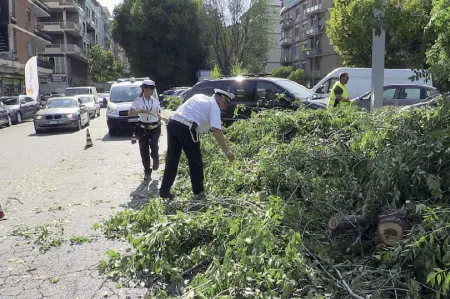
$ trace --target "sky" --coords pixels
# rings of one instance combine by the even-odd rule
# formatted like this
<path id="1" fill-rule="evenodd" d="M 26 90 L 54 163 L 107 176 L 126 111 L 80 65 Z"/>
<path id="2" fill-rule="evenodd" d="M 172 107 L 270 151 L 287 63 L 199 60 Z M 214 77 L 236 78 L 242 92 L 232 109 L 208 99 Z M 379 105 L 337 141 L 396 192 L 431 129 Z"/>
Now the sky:
<path id="1" fill-rule="evenodd" d="M 121 2 L 121 0 L 98 0 L 98 3 L 99 1 L 101 5 L 106 6 L 109 10 L 111 14 L 112 15 L 113 15 L 113 11 L 115 6 Z"/>

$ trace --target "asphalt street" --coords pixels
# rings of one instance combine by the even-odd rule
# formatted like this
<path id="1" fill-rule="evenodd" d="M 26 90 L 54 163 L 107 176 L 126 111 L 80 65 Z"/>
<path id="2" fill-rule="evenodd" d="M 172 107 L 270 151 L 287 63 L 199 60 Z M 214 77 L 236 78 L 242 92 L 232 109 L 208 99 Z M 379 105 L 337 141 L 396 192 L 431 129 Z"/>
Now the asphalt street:
<path id="1" fill-rule="evenodd" d="M 108 240 L 98 231 L 92 230 L 92 225 L 127 207 L 135 209 L 142 207 L 149 199 L 156 196 L 164 162 L 161 158 L 161 169 L 154 174 L 150 182 L 143 182 L 143 170 L 140 160 L 138 144 L 132 145 L 130 135 L 110 137 L 106 125 L 105 110 L 102 109 L 100 118 L 92 119 L 89 130 L 94 146 L 85 150 L 86 140 L 86 127 L 78 132 L 50 132 L 40 135 L 35 135 L 32 120 L 0 130 L 0 203 L 6 214 L 7 219 L 0 222 L 0 299 L 19 298 L 29 299 L 40 298 L 143 298 L 147 290 L 139 288 L 125 289 L 100 274 L 97 267 L 100 260 L 104 258 L 106 250 L 112 248 L 122 251 L 128 248 L 128 244 Z M 164 153 L 166 148 L 166 136 L 164 127 L 160 142 L 160 154 Z"/>

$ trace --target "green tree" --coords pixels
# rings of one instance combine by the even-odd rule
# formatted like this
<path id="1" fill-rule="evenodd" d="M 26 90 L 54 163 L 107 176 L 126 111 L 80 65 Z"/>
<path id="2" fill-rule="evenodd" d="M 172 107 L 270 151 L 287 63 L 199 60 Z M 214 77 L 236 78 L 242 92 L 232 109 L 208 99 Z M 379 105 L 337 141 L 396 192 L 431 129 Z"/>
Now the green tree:
<path id="1" fill-rule="evenodd" d="M 304 71 L 303 69 L 299 69 L 292 71 L 288 77 L 288 79 L 296 82 L 300 84 L 305 85 L 306 84 L 306 80 L 305 76 Z"/>
<path id="2" fill-rule="evenodd" d="M 431 9 L 431 1 L 409 0 L 387 0 L 387 4 L 382 4 L 381 0 L 334 0 L 334 6 L 330 11 L 330 17 L 327 28 L 327 33 L 335 50 L 342 58 L 344 65 L 350 66 L 371 67 L 372 39 L 373 27 L 378 31 L 383 27 L 386 31 L 386 54 L 385 67 L 390 68 L 399 67 L 422 68 L 425 60 L 425 53 L 428 41 L 423 29 L 428 22 Z M 374 12 L 376 8 L 381 9 L 386 17 L 382 20 L 374 18 Z"/>
<path id="3" fill-rule="evenodd" d="M 211 73 L 210 78 L 213 79 L 218 79 L 221 75 L 222 77 L 221 71 L 218 65 L 216 64 L 212 70 Z"/>
<path id="4" fill-rule="evenodd" d="M 129 59 L 134 76 L 149 76 L 154 79 L 160 88 L 165 88 L 176 85 L 192 84 L 197 81 L 196 71 L 206 67 L 207 48 L 204 44 L 204 36 L 201 25 L 205 21 L 200 18 L 201 6 L 201 1 L 197 0 L 167 0 L 163 1 L 155 0 L 124 0 L 122 4 L 118 5 L 114 12 L 114 20 L 112 26 L 112 37 L 123 48 Z"/>
<path id="5" fill-rule="evenodd" d="M 433 81 L 438 83 L 444 90 L 450 90 L 450 32 L 449 28 L 450 20 L 450 10 L 449 1 L 445 0 L 433 0 L 432 2 L 433 6 L 430 20 L 426 32 L 431 36 L 435 37 L 429 47 L 426 53 L 427 58 L 427 62 L 430 66 L 430 70 L 433 77 Z"/>
<path id="6" fill-rule="evenodd" d="M 112 52 L 106 49 L 99 45 L 94 45 L 90 50 L 88 59 L 89 63 L 88 76 L 90 81 L 94 83 L 107 82 L 107 81 L 116 80 L 122 76 L 124 72 L 122 64 L 113 56 Z"/>
<path id="7" fill-rule="evenodd" d="M 213 61 L 218 64 L 221 70 L 226 74 L 231 74 L 232 67 L 238 63 L 242 62 L 242 67 L 251 72 L 261 72 L 267 59 L 267 53 L 273 45 L 272 37 L 271 33 L 275 24 L 271 16 L 267 0 L 205 0 L 205 20 L 208 20 L 208 30 L 207 35 L 210 42 L 210 52 L 213 57 Z"/>
<path id="8" fill-rule="evenodd" d="M 290 66 L 283 66 L 276 68 L 273 70 L 272 71 L 272 76 L 282 78 L 288 78 L 293 71 L 293 68 Z"/>

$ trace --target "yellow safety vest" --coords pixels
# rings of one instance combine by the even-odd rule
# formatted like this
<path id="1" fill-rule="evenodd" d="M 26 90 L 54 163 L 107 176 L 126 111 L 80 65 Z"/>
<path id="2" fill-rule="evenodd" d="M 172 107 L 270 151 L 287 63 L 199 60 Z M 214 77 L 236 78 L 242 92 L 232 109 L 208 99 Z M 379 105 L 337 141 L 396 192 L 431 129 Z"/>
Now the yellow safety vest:
<path id="1" fill-rule="evenodd" d="M 333 86 L 331 91 L 329 100 L 328 104 L 328 108 L 333 108 L 335 105 L 336 100 L 335 89 L 337 86 L 341 88 L 343 91 L 342 98 L 348 98 L 348 93 L 346 87 L 339 81 L 337 81 Z M 338 104 L 348 105 L 351 103 L 344 101 L 339 101 Z"/>

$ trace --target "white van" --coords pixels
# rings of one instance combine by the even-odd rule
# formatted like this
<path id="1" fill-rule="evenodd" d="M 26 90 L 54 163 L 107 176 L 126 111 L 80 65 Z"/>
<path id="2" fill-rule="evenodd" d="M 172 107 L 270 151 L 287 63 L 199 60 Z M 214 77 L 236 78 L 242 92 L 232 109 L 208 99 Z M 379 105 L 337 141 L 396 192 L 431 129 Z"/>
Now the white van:
<path id="1" fill-rule="evenodd" d="M 334 70 L 316 84 L 312 89 L 314 94 L 313 98 L 324 98 L 328 99 L 332 88 L 335 82 L 339 81 L 339 75 L 342 73 L 348 73 L 350 78 L 348 83 L 346 85 L 350 99 L 353 99 L 372 89 L 372 68 L 360 68 L 342 67 Z M 410 78 L 416 75 L 412 69 L 384 69 L 384 85 L 397 84 L 415 84 L 432 86 L 432 82 L 430 79 L 426 82 L 425 78 L 421 78 L 417 81 L 412 81 Z"/>

